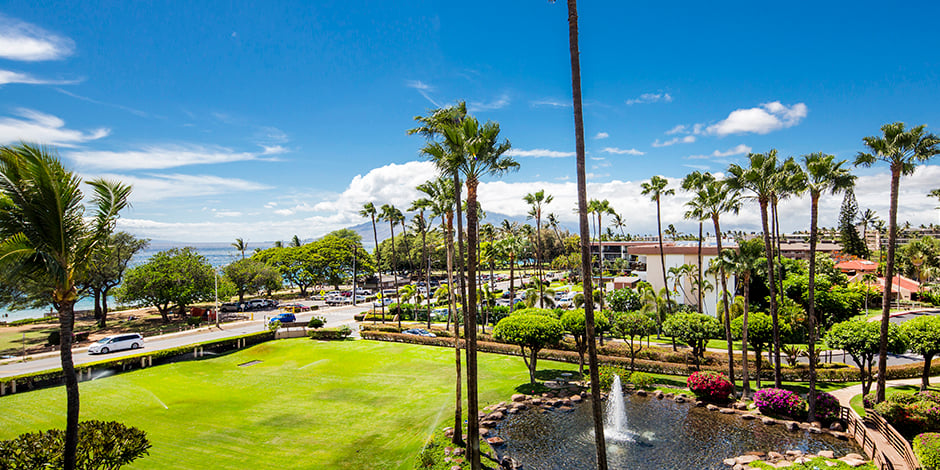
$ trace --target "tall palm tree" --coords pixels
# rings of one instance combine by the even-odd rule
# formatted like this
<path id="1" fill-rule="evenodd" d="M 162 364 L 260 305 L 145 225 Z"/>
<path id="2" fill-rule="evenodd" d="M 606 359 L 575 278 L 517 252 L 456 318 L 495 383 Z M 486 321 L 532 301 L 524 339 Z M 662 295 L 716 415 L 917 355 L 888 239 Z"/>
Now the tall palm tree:
<path id="1" fill-rule="evenodd" d="M 61 364 L 65 381 L 67 404 L 63 467 L 68 470 L 75 469 L 80 407 L 79 388 L 72 357 L 72 342 L 74 319 L 74 305 L 78 297 L 76 278 L 86 267 L 98 245 L 105 242 L 112 230 L 119 213 L 126 205 L 131 186 L 99 179 L 87 182 L 93 189 L 92 205 L 94 217 L 86 220 L 80 177 L 64 168 L 52 149 L 30 144 L 21 145 L 0 147 L 0 274 L 12 285 L 32 284 L 38 291 L 33 293 L 52 303 L 58 309 Z"/>
<path id="2" fill-rule="evenodd" d="M 771 233 L 776 249 L 776 259 L 778 271 L 778 291 L 779 301 L 783 303 L 783 281 L 785 277 L 784 266 L 782 262 L 782 238 L 780 234 L 780 227 L 778 209 L 779 202 L 788 199 L 792 196 L 800 193 L 804 190 L 805 180 L 805 174 L 793 157 L 789 157 L 780 164 L 775 171 L 770 201 Z"/>
<path id="3" fill-rule="evenodd" d="M 421 267 L 418 271 L 419 276 L 423 270 L 425 276 L 425 287 L 429 295 L 430 293 L 430 262 L 427 251 L 427 241 L 426 236 L 431 222 L 425 218 L 425 207 L 416 203 L 419 201 L 413 201 L 408 211 L 415 211 L 419 212 L 412 218 L 412 225 L 416 231 L 420 232 L 422 239 L 422 244 Z M 432 296 L 427 295 L 427 327 L 429 331 L 431 327 L 431 318 L 430 297 Z"/>
<path id="4" fill-rule="evenodd" d="M 552 228 L 558 240 L 559 244 L 563 249 L 565 245 L 564 241 L 560 235 L 558 228 L 560 224 L 559 220 L 557 215 L 553 213 L 549 213 L 547 216 L 548 226 Z"/>
<path id="5" fill-rule="evenodd" d="M 240 251 L 243 260 L 245 256 L 245 252 L 247 249 L 247 244 L 244 239 L 239 237 L 234 240 L 236 241 L 231 244 L 232 248 L 233 247 L 238 251 Z"/>
<path id="6" fill-rule="evenodd" d="M 362 209 L 359 211 L 359 215 L 363 217 L 370 217 L 372 224 L 374 238 L 376 262 L 378 278 L 378 291 L 381 292 L 383 283 L 382 282 L 381 254 L 379 248 L 379 244 L 377 238 L 376 220 L 378 212 L 372 201 L 364 204 Z M 380 300 L 382 323 L 385 323 L 385 307 L 384 298 Z M 375 318 L 373 315 L 373 321 L 375 324 Z"/>
<path id="7" fill-rule="evenodd" d="M 809 192 L 811 204 L 810 247 L 807 313 L 809 334 L 808 343 L 809 371 L 808 415 L 812 420 L 815 416 L 816 402 L 816 390 L 815 345 L 817 333 L 815 306 L 816 249 L 817 243 L 818 208 L 819 199 L 822 194 L 827 192 L 834 195 L 854 186 L 855 176 L 850 173 L 848 169 L 843 167 L 845 160 L 834 162 L 834 155 L 826 155 L 819 152 L 803 156 L 806 178 L 805 188 Z"/>
<path id="8" fill-rule="evenodd" d="M 777 163 L 776 150 L 772 150 L 765 154 L 748 154 L 749 167 L 742 167 L 736 164 L 729 165 L 728 174 L 726 181 L 732 189 L 747 191 L 750 195 L 744 197 L 756 200 L 760 207 L 768 280 L 768 285 L 770 296 L 770 306 L 773 329 L 774 369 L 774 375 L 775 387 L 779 388 L 781 384 L 780 359 L 780 342 L 777 297 L 773 255 L 774 251 L 770 239 L 770 233 L 768 225 L 768 207 L 777 169 Z"/>
<path id="9" fill-rule="evenodd" d="M 702 189 L 707 182 L 716 179 L 708 172 L 702 173 L 698 171 L 693 171 L 682 180 L 681 186 L 683 190 L 690 191 L 698 191 Z M 703 262 L 702 252 L 703 240 L 703 220 L 699 218 L 699 230 L 697 256 L 698 279 L 702 280 Z M 703 289 L 698 289 L 698 301 L 697 310 L 701 314 L 703 305 Z M 686 218 L 696 217 L 691 211 L 685 213 Z M 695 208 L 689 203 L 686 204 L 694 211 Z"/>
<path id="10" fill-rule="evenodd" d="M 739 239 L 737 250 L 726 249 L 719 253 L 727 269 L 735 273 L 736 282 L 743 293 L 742 345 L 742 357 L 743 391 L 742 398 L 746 398 L 750 394 L 748 360 L 748 340 L 747 331 L 749 310 L 750 288 L 750 282 L 753 275 L 759 268 L 759 261 L 763 254 L 763 248 L 759 245 L 746 240 Z"/>
<path id="11" fill-rule="evenodd" d="M 917 126 L 907 131 L 903 122 L 882 125 L 882 136 L 863 137 L 863 141 L 872 153 L 859 153 L 854 161 L 856 165 L 870 166 L 879 160 L 889 164 L 891 172 L 890 210 L 889 208 L 887 259 L 885 273 L 886 282 L 884 291 L 878 368 L 877 401 L 883 401 L 885 397 L 885 381 L 887 362 L 887 349 L 890 301 L 895 265 L 895 245 L 897 238 L 897 206 L 900 176 L 913 174 L 918 164 L 927 162 L 931 157 L 940 153 L 940 137 L 931 133 L 925 133 L 925 125 Z"/>
<path id="12" fill-rule="evenodd" d="M 403 216 L 401 212 L 391 204 L 382 204 L 378 218 L 388 222 L 390 226 L 391 242 L 391 267 L 393 274 L 393 281 L 396 293 L 396 298 L 400 306 L 398 279 L 397 280 L 398 266 L 396 252 L 394 228 L 395 226 Z M 401 309 L 399 305 L 397 316 L 399 330 L 401 327 Z"/>
<path id="13" fill-rule="evenodd" d="M 540 307 L 544 307 L 543 299 L 544 287 L 542 281 L 543 280 L 542 267 L 541 230 L 541 224 L 542 206 L 551 203 L 554 197 L 550 195 L 546 195 L 544 189 L 542 189 L 534 193 L 529 193 L 524 196 L 525 202 L 530 205 L 531 210 L 530 214 L 530 218 L 534 217 L 536 221 L 536 260 L 539 283 L 539 297 Z"/>
<path id="14" fill-rule="evenodd" d="M 591 279 L 592 267 L 590 251 L 590 240 L 588 231 L 584 136 L 580 64 L 578 40 L 578 25 L 577 0 L 567 0 L 569 35 L 569 51 L 571 66 L 573 109 L 575 129 L 576 157 L 576 167 L 578 194 L 579 231 L 584 295 L 589 299 L 593 295 Z M 607 470 L 608 466 L 602 414 L 599 376 L 595 340 L 595 327 L 593 305 L 590 301 L 584 305 L 586 340 L 588 347 L 589 367 L 591 379 L 592 409 L 598 470 Z"/>
<path id="15" fill-rule="evenodd" d="M 649 182 L 643 182 L 641 185 L 642 188 L 641 195 L 645 195 L 650 196 L 651 200 L 656 203 L 657 213 L 657 224 L 660 253 L 664 285 L 666 282 L 666 274 L 665 259 L 663 245 L 663 233 L 661 225 L 661 199 L 663 196 L 674 195 L 675 193 L 674 189 L 665 189 L 668 185 L 668 180 L 657 175 L 654 175 Z M 667 301 L 671 301 L 667 288 Z"/>
<path id="16" fill-rule="evenodd" d="M 876 212 L 870 209 L 866 209 L 859 217 L 858 222 L 862 224 L 863 231 L 862 238 L 868 248 L 867 233 L 867 228 L 869 225 L 874 223 L 874 221 L 878 219 Z M 938 195 L 940 195 L 940 191 L 935 190 L 933 191 L 938 191 Z"/>
<path id="17" fill-rule="evenodd" d="M 722 242 L 721 229 L 719 221 L 720 215 L 724 213 L 738 214 L 741 206 L 741 200 L 738 192 L 723 181 L 713 179 L 704 183 L 701 189 L 696 192 L 688 206 L 692 209 L 686 215 L 690 215 L 701 220 L 709 218 L 712 220 L 716 234 L 717 253 L 722 254 Z M 727 281 L 724 263 L 719 263 L 719 275 L 721 288 L 728 356 L 729 372 L 729 380 L 734 384 L 733 340 L 731 330 L 730 303 L 728 298 Z"/>
<path id="18" fill-rule="evenodd" d="M 611 222 L 612 226 L 616 227 L 620 230 L 621 239 L 625 239 L 626 237 L 624 230 L 624 228 L 626 225 L 625 221 L 619 213 L 614 212 L 612 215 L 612 220 Z"/>
<path id="19" fill-rule="evenodd" d="M 596 231 L 599 248 L 599 283 L 598 287 L 600 292 L 600 298 L 599 309 L 603 312 L 604 288 L 604 263 L 603 244 L 601 234 L 602 220 L 602 216 L 606 214 L 611 215 L 616 214 L 615 210 L 611 207 L 608 200 L 599 200 L 593 199 L 588 204 L 588 211 L 594 214 L 597 220 Z"/>

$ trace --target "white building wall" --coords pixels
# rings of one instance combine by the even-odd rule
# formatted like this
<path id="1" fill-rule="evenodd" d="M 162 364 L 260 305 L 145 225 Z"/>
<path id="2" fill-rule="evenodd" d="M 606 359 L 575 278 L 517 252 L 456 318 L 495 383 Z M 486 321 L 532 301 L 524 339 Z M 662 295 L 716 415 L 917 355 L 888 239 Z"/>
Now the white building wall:
<path id="1" fill-rule="evenodd" d="M 717 310 L 717 304 L 721 297 L 721 287 L 717 275 L 710 275 L 706 273 L 712 259 L 717 257 L 713 255 L 703 255 L 703 271 L 705 279 L 713 286 L 712 290 L 703 292 L 703 312 L 715 317 Z M 647 266 L 646 279 L 658 293 L 663 286 L 663 270 L 660 256 L 650 255 L 647 257 Z M 697 305 L 698 294 L 692 290 L 691 282 L 683 280 L 684 295 L 682 289 L 676 293 L 671 291 L 672 299 L 680 303 L 693 306 Z M 668 268 L 679 267 L 686 263 L 697 267 L 697 254 L 690 255 L 684 254 L 665 254 L 665 268 L 668 273 Z M 734 274 L 726 273 L 728 277 L 727 284 L 729 291 L 729 296 L 733 294 L 735 279 Z"/>

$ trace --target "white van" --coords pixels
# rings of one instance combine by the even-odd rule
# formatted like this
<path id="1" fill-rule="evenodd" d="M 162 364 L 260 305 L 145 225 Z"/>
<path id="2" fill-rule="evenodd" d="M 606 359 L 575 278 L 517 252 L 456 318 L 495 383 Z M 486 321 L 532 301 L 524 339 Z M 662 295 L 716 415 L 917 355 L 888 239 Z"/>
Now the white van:
<path id="1" fill-rule="evenodd" d="M 143 347 L 143 338 L 141 334 L 137 333 L 127 334 L 105 337 L 90 346 L 87 351 L 91 354 L 105 354 L 114 351 L 126 349 L 137 349 Z"/>

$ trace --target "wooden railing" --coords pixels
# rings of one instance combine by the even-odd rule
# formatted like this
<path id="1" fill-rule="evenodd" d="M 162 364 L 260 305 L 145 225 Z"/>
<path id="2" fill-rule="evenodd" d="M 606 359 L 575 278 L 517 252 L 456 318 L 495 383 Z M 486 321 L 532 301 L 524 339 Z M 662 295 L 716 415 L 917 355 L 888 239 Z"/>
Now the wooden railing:
<path id="1" fill-rule="evenodd" d="M 909 469 L 914 470 L 920 469 L 921 467 L 913 452 L 909 443 L 888 423 L 878 413 L 870 413 L 863 419 L 852 409 L 845 407 L 840 408 L 840 419 L 846 423 L 846 431 L 853 435 L 857 443 L 862 447 L 863 451 L 873 462 L 879 470 L 895 470 L 895 465 L 887 456 L 883 450 L 878 447 L 877 443 L 872 437 L 866 421 L 871 423 L 876 429 L 889 443 L 892 447 L 902 458 Z"/>
<path id="2" fill-rule="evenodd" d="M 867 413 L 866 419 L 870 420 L 876 427 L 886 438 L 892 446 L 904 460 L 911 469 L 915 469 L 920 468 L 919 463 L 914 454 L 910 444 L 902 435 L 881 416 L 876 413 Z"/>

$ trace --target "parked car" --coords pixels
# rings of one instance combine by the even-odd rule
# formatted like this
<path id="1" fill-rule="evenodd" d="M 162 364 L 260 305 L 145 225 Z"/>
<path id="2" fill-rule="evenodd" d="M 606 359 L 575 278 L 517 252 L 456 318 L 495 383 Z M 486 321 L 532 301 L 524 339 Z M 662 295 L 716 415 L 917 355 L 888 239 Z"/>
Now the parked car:
<path id="1" fill-rule="evenodd" d="M 373 306 L 377 307 L 381 307 L 383 305 L 389 305 L 393 303 L 392 299 L 386 298 L 382 298 L 384 299 L 378 299 L 373 302 Z"/>
<path id="2" fill-rule="evenodd" d="M 221 313 L 222 312 L 237 312 L 241 310 L 240 305 L 237 303 L 230 302 L 228 303 L 223 303 L 220 308 Z"/>
<path id="3" fill-rule="evenodd" d="M 281 313 L 276 315 L 269 320 L 269 324 L 273 323 L 274 321 L 278 321 L 283 324 L 284 323 L 296 322 L 296 316 L 292 313 Z"/>
<path id="4" fill-rule="evenodd" d="M 268 299 L 264 299 L 264 307 L 267 308 L 277 308 L 279 302 L 278 300 Z"/>
<path id="5" fill-rule="evenodd" d="M 403 334 L 415 335 L 427 337 L 436 337 L 436 335 L 424 329 L 416 328 L 414 329 L 410 329 L 403 331 Z"/>
<path id="6" fill-rule="evenodd" d="M 144 342 L 141 334 L 137 333 L 132 333 L 105 337 L 99 340 L 88 348 L 89 354 L 105 354 L 114 351 L 129 349 L 137 349 L 143 347 Z"/>

